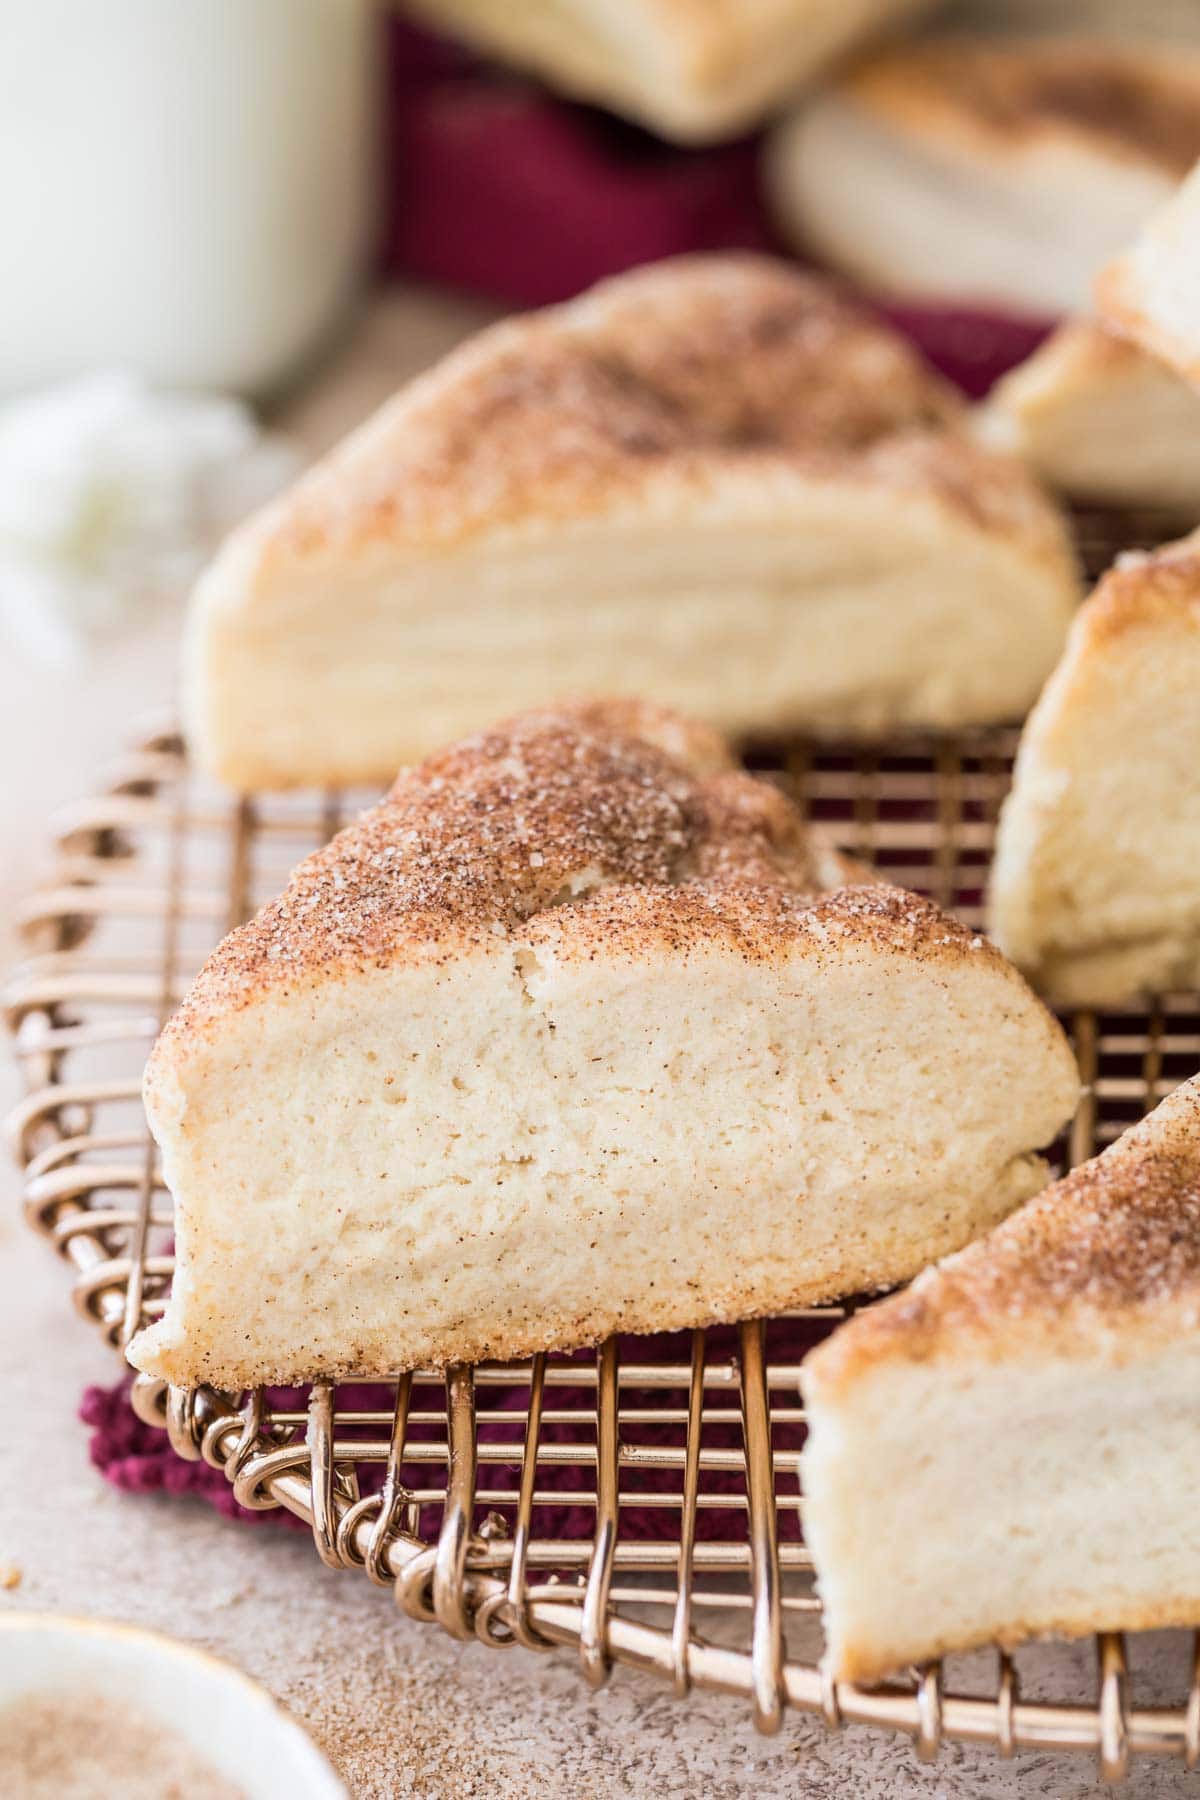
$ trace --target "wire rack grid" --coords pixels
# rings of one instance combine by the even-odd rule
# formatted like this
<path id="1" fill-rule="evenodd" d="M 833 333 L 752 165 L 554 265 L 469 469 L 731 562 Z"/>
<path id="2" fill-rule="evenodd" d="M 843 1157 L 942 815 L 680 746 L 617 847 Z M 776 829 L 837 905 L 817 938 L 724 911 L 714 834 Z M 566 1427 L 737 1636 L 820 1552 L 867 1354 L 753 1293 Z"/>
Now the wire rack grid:
<path id="1" fill-rule="evenodd" d="M 306 1391 L 182 1392 L 139 1378 L 132 1397 L 141 1418 L 166 1429 L 177 1452 L 222 1470 L 246 1508 L 284 1507 L 310 1524 L 320 1559 L 392 1587 L 404 1612 L 495 1648 L 574 1649 L 588 1682 L 602 1683 L 614 1661 L 656 1672 L 682 1696 L 695 1686 L 743 1695 L 760 1730 L 775 1731 L 789 1708 L 908 1733 L 925 1759 L 948 1737 L 1015 1750 L 1090 1749 L 1108 1780 L 1120 1779 L 1138 1752 L 1200 1764 L 1200 1635 L 1193 1641 L 1175 1705 L 1137 1704 L 1125 1639 L 1101 1634 L 1091 1698 L 1026 1697 L 1014 1657 L 998 1652 L 972 1661 L 960 1682 L 935 1663 L 872 1691 L 828 1681 L 820 1667 L 820 1611 L 801 1531 L 799 1366 L 805 1352 L 845 1311 L 822 1307 L 776 1320 L 657 1339 L 608 1341 L 593 1353 L 539 1356 L 517 1365 L 409 1372 L 388 1383 L 316 1382 Z M 73 1266 L 76 1308 L 117 1348 L 163 1309 L 171 1280 L 171 1211 L 139 1099 L 144 1055 L 202 958 L 222 934 L 278 890 L 296 861 L 330 836 L 371 793 L 231 797 L 197 778 L 173 729 L 149 732 L 99 793 L 58 819 L 56 877 L 24 911 L 29 958 L 10 980 L 6 1006 L 27 1093 L 9 1125 L 30 1221 Z M 869 752 L 798 746 L 754 757 L 851 851 L 978 926 L 998 809 L 1009 781 L 1016 734 L 996 731 Z M 1088 1090 L 1058 1160 L 1074 1164 L 1114 1137 L 1200 1064 L 1200 1000 L 1168 994 L 1146 1010 L 1067 1019 Z"/>
<path id="2" fill-rule="evenodd" d="M 1071 1706 L 1021 1698 L 1014 1659 L 1001 1655 L 989 1694 L 956 1693 L 937 1665 L 875 1691 L 830 1684 L 819 1670 L 819 1610 L 800 1533 L 798 1366 L 807 1346 L 843 1314 L 828 1308 L 681 1338 L 611 1341 L 589 1356 L 544 1356 L 516 1366 L 412 1372 L 389 1384 L 315 1383 L 307 1394 L 176 1392 L 142 1380 L 134 1396 L 142 1417 L 166 1427 L 177 1450 L 223 1470 L 246 1507 L 283 1506 L 310 1522 L 321 1559 L 392 1585 L 405 1612 L 493 1646 L 574 1646 L 589 1681 L 602 1682 L 614 1660 L 658 1671 L 683 1695 L 694 1684 L 744 1694 L 761 1729 L 776 1730 L 787 1707 L 908 1731 L 926 1756 L 947 1736 L 1018 1748 L 1091 1748 L 1114 1778 L 1138 1750 L 1200 1760 L 1200 1663 L 1178 1707 L 1138 1708 L 1130 1698 L 1125 1645 L 1115 1634 L 1099 1639 L 1097 1700 Z M 193 777 L 177 736 L 153 733 L 118 769 L 107 791 L 59 821 L 59 878 L 26 909 L 32 955 L 9 985 L 9 1014 L 28 1092 L 11 1125 L 31 1220 L 74 1265 L 76 1305 L 116 1347 L 163 1308 L 171 1277 L 171 1215 L 138 1098 L 143 1056 L 203 954 L 225 930 L 278 889 L 296 858 L 331 835 L 360 796 L 228 798 Z M 793 749 L 785 759 L 759 758 L 859 855 L 977 924 L 996 813 L 1007 785 L 1014 735 L 1000 732 L 873 755 Z M 1063 1152 L 1077 1162 L 1155 1102 L 1200 1061 L 1196 999 L 1169 995 L 1148 1012 L 1069 1020 L 1089 1093 Z"/>

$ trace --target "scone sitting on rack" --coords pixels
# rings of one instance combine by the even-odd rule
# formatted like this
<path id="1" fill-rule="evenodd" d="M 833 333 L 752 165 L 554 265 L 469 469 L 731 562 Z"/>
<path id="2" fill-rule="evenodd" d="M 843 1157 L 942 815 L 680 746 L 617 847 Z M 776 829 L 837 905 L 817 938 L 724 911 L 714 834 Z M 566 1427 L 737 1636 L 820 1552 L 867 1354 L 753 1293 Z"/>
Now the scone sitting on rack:
<path id="1" fill-rule="evenodd" d="M 805 1537 L 814 1558 L 824 1610 L 828 1667 L 839 1680 L 871 1681 L 906 1665 L 986 1642 L 1200 1623 L 1200 1215 L 1200 1082 L 1190 1081 L 1104 1152 L 1041 1194 L 995 1231 L 844 1326 L 808 1357 L 801 1373 L 810 1433 L 803 1455 Z"/>
<path id="2" fill-rule="evenodd" d="M 145 1102 L 176 1206 L 177 1271 L 166 1316 L 133 1341 L 133 1363 L 176 1384 L 243 1385 L 499 1357 L 741 1317 L 898 1281 L 1005 1215 L 1046 1179 L 1037 1149 L 1055 1136 L 1077 1100 L 1077 1068 L 1060 1028 L 998 951 L 922 899 L 870 879 L 810 839 L 798 812 L 776 787 L 730 768 L 713 734 L 628 702 L 532 713 L 461 743 L 399 778 L 387 799 L 300 867 L 285 893 L 216 950 L 157 1044 L 146 1073 Z"/>
<path id="3" fill-rule="evenodd" d="M 1100 273 L 1095 287 L 1101 315 L 1115 328 L 1177 370 L 1191 382 L 1200 384 L 1200 161 L 1180 190 L 1149 220 L 1137 241 Z"/>
<path id="4" fill-rule="evenodd" d="M 1178 514 L 1189 525 L 1200 515 L 1200 393 L 1168 367 L 1094 320 L 1076 319 L 1059 328 L 1029 359 L 1000 380 L 977 417 L 983 442 L 1020 456 L 1048 484 L 1078 499 L 1104 505 L 1141 507 Z"/>
<path id="5" fill-rule="evenodd" d="M 1018 752 L 1012 788 L 1002 812 L 992 876 L 990 926 L 995 939 L 1041 990 L 1065 1005 L 1118 1005 L 1140 993 L 1200 985 L 1200 538 L 1200 532 L 1151 554 L 1127 553 L 1103 579 L 1075 622 L 1067 650 L 1027 723 Z"/>
<path id="6" fill-rule="evenodd" d="M 599 6 L 584 0 L 523 0 L 516 6 L 491 0 L 409 0 L 413 8 L 436 27 L 458 35 L 490 54 L 531 70 L 569 95 L 595 101 L 642 123 L 666 138 L 696 143 L 725 138 L 758 122 L 769 110 L 852 45 L 892 25 L 931 10 L 935 0 L 755 0 L 753 4 L 722 0 L 606 0 Z"/>
<path id="7" fill-rule="evenodd" d="M 789 732 L 869 736 L 909 727 L 946 728 L 1012 719 L 1027 710 L 1060 651 L 1078 593 L 1063 519 L 1018 462 L 972 445 L 964 405 L 900 339 L 819 280 L 764 258 L 688 258 L 622 276 L 567 306 L 493 327 L 413 384 L 282 499 L 234 534 L 194 595 L 185 670 L 185 721 L 193 754 L 225 780 L 243 788 L 380 779 L 503 712 L 580 692 L 643 693 L 737 735 Z"/>
<path id="8" fill-rule="evenodd" d="M 1012 39 L 964 35 L 927 38 L 883 52 L 853 66 L 776 128 L 768 159 L 769 188 L 780 224 L 797 245 L 879 292 L 1053 314 L 1086 311 L 1096 271 L 1128 243 L 1154 210 L 1166 201 L 1200 154 L 1200 49 L 1093 37 Z"/>

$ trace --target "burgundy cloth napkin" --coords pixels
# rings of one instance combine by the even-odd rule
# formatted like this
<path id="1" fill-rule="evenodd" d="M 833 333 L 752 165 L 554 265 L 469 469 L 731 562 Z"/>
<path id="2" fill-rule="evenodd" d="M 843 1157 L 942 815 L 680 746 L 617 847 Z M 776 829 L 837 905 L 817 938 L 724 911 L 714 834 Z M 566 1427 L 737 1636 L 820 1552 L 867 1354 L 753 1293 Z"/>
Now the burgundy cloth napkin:
<path id="1" fill-rule="evenodd" d="M 761 198 L 759 138 L 703 149 L 681 149 L 590 107 L 568 103 L 500 71 L 401 20 L 391 24 L 382 242 L 384 268 L 525 307 L 567 298 L 604 276 L 672 254 L 717 249 L 780 250 Z M 1046 321 L 1000 317 L 969 309 L 909 306 L 884 309 L 887 317 L 917 344 L 936 367 L 974 398 L 1034 349 L 1049 328 Z"/>

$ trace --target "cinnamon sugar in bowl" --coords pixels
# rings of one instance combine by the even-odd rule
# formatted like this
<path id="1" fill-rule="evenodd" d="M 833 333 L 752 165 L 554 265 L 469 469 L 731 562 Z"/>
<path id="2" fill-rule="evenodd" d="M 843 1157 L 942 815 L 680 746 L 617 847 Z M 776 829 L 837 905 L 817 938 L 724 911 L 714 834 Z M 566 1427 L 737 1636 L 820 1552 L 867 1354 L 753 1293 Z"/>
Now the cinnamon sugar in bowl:
<path id="1" fill-rule="evenodd" d="M 0 1616 L 0 1793 L 28 1800 L 80 1800 L 99 1793 L 119 1793 L 123 1800 L 274 1800 L 285 1792 L 291 1800 L 347 1800 L 345 1787 L 298 1723 L 261 1687 L 232 1666 L 190 1646 L 137 1627 L 28 1611 Z"/>

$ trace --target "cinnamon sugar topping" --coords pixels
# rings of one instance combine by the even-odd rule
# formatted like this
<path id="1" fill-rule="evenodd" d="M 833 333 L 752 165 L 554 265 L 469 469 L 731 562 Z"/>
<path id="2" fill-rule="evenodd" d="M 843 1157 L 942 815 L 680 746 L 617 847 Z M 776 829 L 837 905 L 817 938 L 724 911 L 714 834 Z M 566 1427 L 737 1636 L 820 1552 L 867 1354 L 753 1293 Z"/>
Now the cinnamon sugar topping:
<path id="1" fill-rule="evenodd" d="M 858 869 L 813 843 L 795 806 L 772 784 L 724 767 L 720 739 L 657 708 L 597 702 L 531 713 L 466 740 L 400 776 L 388 797 L 299 867 L 284 893 L 217 947 L 165 1035 L 176 1042 L 219 1013 L 250 1003 L 260 992 L 342 968 L 444 958 L 553 930 L 565 953 L 618 955 L 722 941 L 744 955 L 763 959 L 804 943 L 812 954 L 845 939 L 894 945 L 913 955 L 972 955 L 971 935 L 928 902 L 886 885 L 844 886 L 863 879 Z"/>
<path id="2" fill-rule="evenodd" d="M 727 255 L 679 259 L 617 277 L 567 306 L 501 324 L 480 336 L 397 397 L 374 421 L 294 490 L 262 553 L 272 556 L 344 555 L 368 542 L 447 547 L 474 533 L 530 519 L 578 518 L 640 494 L 657 468 L 703 493 L 716 469 L 790 467 L 816 479 L 837 478 L 936 496 L 988 530 L 1032 534 L 1062 555 L 1058 516 L 1017 463 L 981 450 L 969 440 L 962 401 L 901 338 L 827 281 L 765 258 Z"/>

